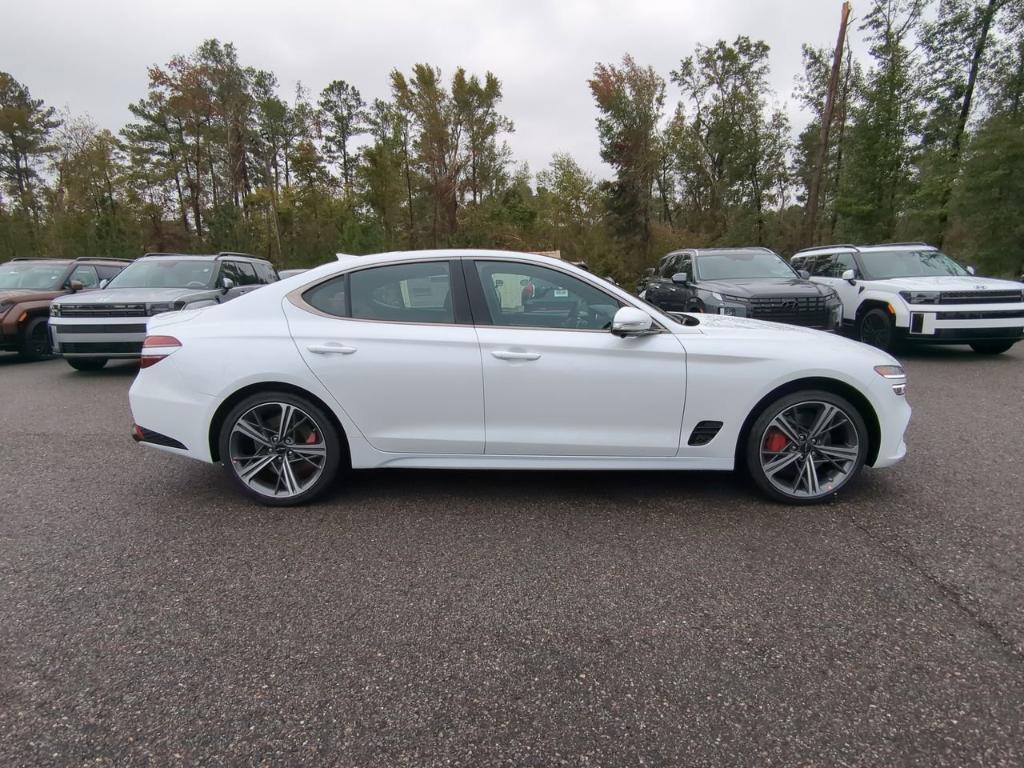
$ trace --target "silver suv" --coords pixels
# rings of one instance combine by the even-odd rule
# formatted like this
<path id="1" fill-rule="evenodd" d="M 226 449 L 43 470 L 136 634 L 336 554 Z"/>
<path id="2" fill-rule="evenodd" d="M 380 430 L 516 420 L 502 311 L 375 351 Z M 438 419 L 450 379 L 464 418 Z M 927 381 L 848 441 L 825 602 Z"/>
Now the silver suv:
<path id="1" fill-rule="evenodd" d="M 191 255 L 164 253 L 151 253 L 141 257 L 104 285 L 102 290 L 82 295 L 69 295 L 51 302 L 49 323 L 54 353 L 63 356 L 72 367 L 78 370 L 99 370 L 110 359 L 138 359 L 146 335 L 147 317 L 167 312 L 199 308 L 225 302 L 279 278 L 270 261 L 240 253 L 222 252 L 215 255 Z"/>

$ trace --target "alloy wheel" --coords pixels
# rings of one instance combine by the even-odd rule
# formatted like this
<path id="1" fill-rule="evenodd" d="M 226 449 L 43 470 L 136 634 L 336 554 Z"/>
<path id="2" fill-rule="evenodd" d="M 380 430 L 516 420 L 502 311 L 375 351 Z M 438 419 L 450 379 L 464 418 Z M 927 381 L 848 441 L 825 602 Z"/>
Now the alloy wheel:
<path id="1" fill-rule="evenodd" d="M 819 401 L 808 401 L 787 406 L 769 422 L 761 437 L 759 453 L 762 471 L 770 484 L 781 493 L 791 498 L 812 499 L 830 494 L 843 485 L 857 469 L 860 449 L 860 440 L 857 429 L 848 414 L 834 403 Z"/>
<path id="2" fill-rule="evenodd" d="M 279 499 L 295 497 L 310 489 L 321 478 L 328 460 L 327 445 L 323 431 L 311 415 L 293 404 L 282 402 L 268 402 L 254 406 L 240 415 L 232 427 L 228 440 L 229 456 L 232 468 L 240 480 L 259 495 Z"/>
<path id="3" fill-rule="evenodd" d="M 871 311 L 862 318 L 860 336 L 861 341 L 877 348 L 885 350 L 889 348 L 892 334 L 892 328 L 889 319 L 879 311 Z"/>

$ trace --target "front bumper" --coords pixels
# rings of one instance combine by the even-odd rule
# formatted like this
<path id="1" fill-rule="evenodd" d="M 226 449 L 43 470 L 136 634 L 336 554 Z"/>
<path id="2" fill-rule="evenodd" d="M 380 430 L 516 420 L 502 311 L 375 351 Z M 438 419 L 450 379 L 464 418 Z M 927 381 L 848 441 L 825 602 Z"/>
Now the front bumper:
<path id="1" fill-rule="evenodd" d="M 898 338 L 909 342 L 928 344 L 962 344 L 985 341 L 1018 341 L 1024 339 L 1024 304 L 1011 303 L 918 305 L 892 302 L 896 312 L 895 325 Z"/>
<path id="2" fill-rule="evenodd" d="M 136 359 L 141 356 L 142 345 L 146 337 L 147 317 L 65 317 L 51 316 L 49 323 L 50 335 L 54 353 L 67 357 L 88 358 L 109 358 Z"/>

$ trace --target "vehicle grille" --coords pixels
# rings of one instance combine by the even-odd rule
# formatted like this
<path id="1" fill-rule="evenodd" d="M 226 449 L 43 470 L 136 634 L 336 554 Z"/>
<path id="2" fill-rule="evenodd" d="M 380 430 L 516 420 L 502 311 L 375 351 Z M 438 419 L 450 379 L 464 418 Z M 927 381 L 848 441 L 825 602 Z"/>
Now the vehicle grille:
<path id="1" fill-rule="evenodd" d="M 936 319 L 941 320 L 978 320 L 991 319 L 1014 318 L 1024 318 L 1024 310 L 1015 310 L 997 311 L 966 311 L 940 312 L 936 313 Z"/>
<path id="2" fill-rule="evenodd" d="M 829 312 L 827 308 L 827 299 L 823 297 L 781 297 L 770 297 L 752 298 L 750 304 L 752 318 L 811 327 L 827 327 L 829 320 Z"/>
<path id="3" fill-rule="evenodd" d="M 79 342 L 71 343 L 60 343 L 60 352 L 71 354 L 79 353 L 100 354 L 112 354 L 141 353 L 142 347 L 142 341 L 137 342 L 111 342 L 83 343 Z"/>
<path id="4" fill-rule="evenodd" d="M 145 317 L 147 313 L 146 306 L 143 302 L 138 304 L 87 304 L 83 305 L 69 304 L 60 304 L 60 317 L 66 317 Z"/>
<path id="5" fill-rule="evenodd" d="M 941 292 L 939 304 L 977 304 L 1000 303 L 1015 303 L 1024 301 L 1024 292 L 1017 290 L 976 290 L 972 291 Z"/>
<path id="6" fill-rule="evenodd" d="M 950 328 L 936 329 L 935 337 L 942 339 L 962 339 L 966 340 L 975 339 L 1020 339 L 1024 333 L 1024 328 L 1012 327 L 1010 328 L 974 328 L 964 329 Z"/>
<path id="7" fill-rule="evenodd" d="M 71 334 L 94 333 L 98 334 L 107 333 L 145 333 L 147 329 L 146 324 L 105 324 L 83 325 L 59 325 L 55 324 L 51 325 L 55 332 L 59 334 Z"/>

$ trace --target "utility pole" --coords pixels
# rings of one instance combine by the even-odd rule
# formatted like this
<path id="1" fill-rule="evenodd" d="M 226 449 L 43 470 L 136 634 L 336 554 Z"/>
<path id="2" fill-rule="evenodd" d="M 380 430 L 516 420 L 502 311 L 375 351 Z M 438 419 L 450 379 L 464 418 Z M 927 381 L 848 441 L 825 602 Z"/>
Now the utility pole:
<path id="1" fill-rule="evenodd" d="M 829 135 L 834 112 L 849 17 L 851 12 L 851 3 L 847 0 L 842 4 L 840 27 L 827 89 L 825 103 L 820 126 L 817 155 L 808 193 L 805 228 L 805 245 L 814 245 L 817 228 L 817 217 L 824 170 L 828 154 Z"/>

